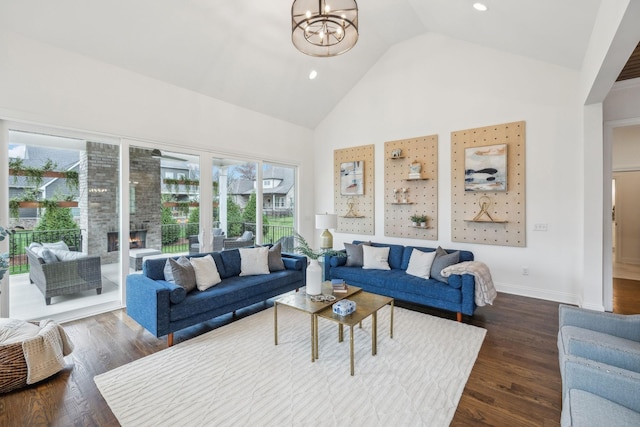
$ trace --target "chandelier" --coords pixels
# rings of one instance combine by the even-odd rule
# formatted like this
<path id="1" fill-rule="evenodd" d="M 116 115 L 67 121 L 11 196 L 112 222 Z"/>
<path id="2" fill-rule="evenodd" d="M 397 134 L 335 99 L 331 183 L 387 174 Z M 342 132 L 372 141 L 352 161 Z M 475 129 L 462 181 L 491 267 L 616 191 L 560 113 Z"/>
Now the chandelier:
<path id="1" fill-rule="evenodd" d="M 292 7 L 292 42 L 298 50 L 310 56 L 323 57 L 329 57 L 339 55 L 351 49 L 356 43 L 358 39 L 358 8 L 355 0 L 294 0 Z"/>

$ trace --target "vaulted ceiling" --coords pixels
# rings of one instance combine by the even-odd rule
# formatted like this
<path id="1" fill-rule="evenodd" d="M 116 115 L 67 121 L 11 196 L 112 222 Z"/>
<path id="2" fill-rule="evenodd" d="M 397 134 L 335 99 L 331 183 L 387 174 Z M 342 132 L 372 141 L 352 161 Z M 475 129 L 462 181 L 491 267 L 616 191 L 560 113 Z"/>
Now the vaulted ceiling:
<path id="1" fill-rule="evenodd" d="M 311 58 L 297 51 L 290 41 L 290 12 L 292 0 L 55 0 L 0 0 L 0 28 L 33 39 L 187 89 L 306 127 L 314 128 L 392 45 L 425 33 L 432 32 L 576 70 L 580 69 L 601 0 L 539 0 L 535 1 L 486 0 L 488 12 L 478 12 L 472 8 L 472 0 L 360 0 L 360 38 L 355 48 L 341 56 L 330 58 Z M 315 81 L 307 78 L 312 68 L 319 72 Z M 416 52 L 428 56 L 430 52 Z"/>

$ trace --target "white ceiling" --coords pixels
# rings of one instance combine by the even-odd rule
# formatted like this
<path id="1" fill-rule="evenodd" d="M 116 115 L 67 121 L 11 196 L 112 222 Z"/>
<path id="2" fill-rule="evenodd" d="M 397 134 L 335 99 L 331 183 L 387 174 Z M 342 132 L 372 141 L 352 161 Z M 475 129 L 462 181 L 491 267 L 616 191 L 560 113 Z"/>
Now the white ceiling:
<path id="1" fill-rule="evenodd" d="M 581 65 L 601 0 L 484 0 L 490 10 L 481 14 L 472 8 L 473 0 L 360 0 L 359 5 L 360 39 L 352 50 L 340 56 L 331 58 L 311 58 L 297 51 L 290 41 L 290 12 L 291 0 L 0 0 L 0 28 L 127 69 L 184 88 L 309 128 L 314 128 L 387 50 L 392 45 L 427 32 L 433 32 L 577 70 Z M 308 75 L 311 69 L 318 69 L 319 77 L 311 82 Z"/>

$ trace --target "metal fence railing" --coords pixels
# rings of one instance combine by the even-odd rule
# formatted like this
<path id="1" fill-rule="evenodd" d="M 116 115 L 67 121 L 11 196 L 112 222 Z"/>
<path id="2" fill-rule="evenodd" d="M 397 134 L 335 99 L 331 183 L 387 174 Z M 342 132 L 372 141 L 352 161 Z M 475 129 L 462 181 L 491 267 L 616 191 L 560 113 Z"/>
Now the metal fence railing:
<path id="1" fill-rule="evenodd" d="M 17 274 L 29 272 L 28 263 L 24 248 L 29 246 L 33 241 L 38 243 L 64 241 L 71 250 L 83 251 L 83 235 L 82 230 L 78 229 L 37 231 L 33 230 L 11 230 L 9 238 L 10 274 Z M 198 234 L 199 224 L 195 223 L 185 223 L 183 224 L 167 224 L 161 225 L 162 246 L 162 253 L 189 253 L 189 237 Z M 294 242 L 293 236 L 294 230 L 292 226 L 280 226 L 264 224 L 262 228 L 262 244 L 274 244 L 279 241 L 284 252 L 293 252 Z M 225 234 L 229 237 L 236 237 L 247 231 L 251 231 L 256 235 L 256 223 L 237 222 L 228 224 Z M 230 229 L 233 234 L 228 234 Z"/>
<path id="2" fill-rule="evenodd" d="M 82 237 L 82 230 L 78 229 L 50 230 L 39 231 L 14 229 L 10 232 L 9 241 L 10 269 L 10 273 L 24 273 L 29 271 L 28 263 L 24 248 L 29 246 L 32 242 L 43 243 L 50 243 L 60 241 L 64 241 L 71 250 L 82 251 L 83 238 Z"/>

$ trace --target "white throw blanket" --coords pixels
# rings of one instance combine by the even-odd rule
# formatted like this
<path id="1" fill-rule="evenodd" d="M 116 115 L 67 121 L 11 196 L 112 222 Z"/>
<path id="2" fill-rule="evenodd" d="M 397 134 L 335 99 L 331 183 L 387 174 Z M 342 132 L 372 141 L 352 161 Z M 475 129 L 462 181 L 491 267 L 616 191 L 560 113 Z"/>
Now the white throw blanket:
<path id="1" fill-rule="evenodd" d="M 40 331 L 36 337 L 25 340 L 22 345 L 23 351 L 27 366 L 27 384 L 32 384 L 47 378 L 63 369 L 65 365 L 64 356 L 70 354 L 73 349 L 73 344 L 67 336 L 63 328 L 52 320 L 44 320 L 40 322 Z"/>
<path id="2" fill-rule="evenodd" d="M 449 266 L 445 268 L 440 272 L 443 277 L 448 277 L 453 274 L 472 274 L 475 278 L 475 302 L 477 306 L 483 306 L 487 304 L 491 304 L 497 296 L 497 292 L 494 286 L 488 266 L 482 262 L 476 261 L 467 261 Z"/>

